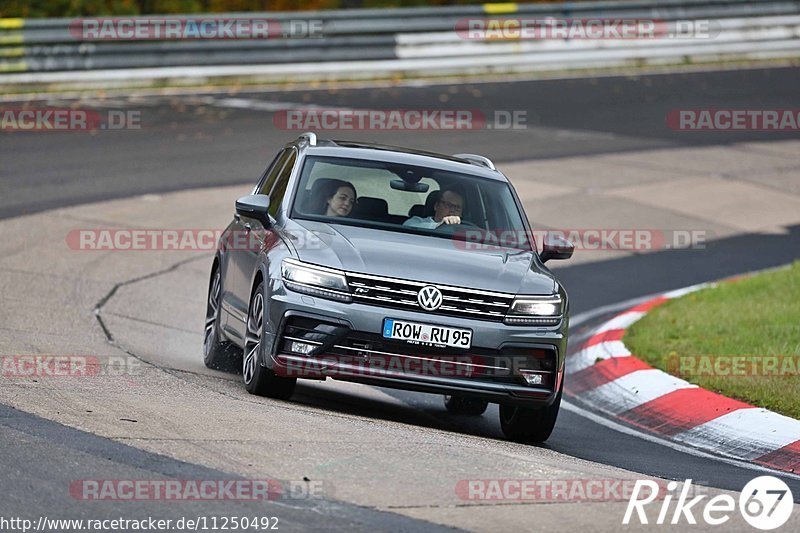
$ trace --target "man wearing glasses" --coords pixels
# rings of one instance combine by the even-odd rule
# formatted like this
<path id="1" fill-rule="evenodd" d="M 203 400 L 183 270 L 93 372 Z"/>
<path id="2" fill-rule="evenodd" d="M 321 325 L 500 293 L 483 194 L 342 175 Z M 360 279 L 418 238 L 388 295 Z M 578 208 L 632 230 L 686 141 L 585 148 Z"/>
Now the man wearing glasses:
<path id="1" fill-rule="evenodd" d="M 445 189 L 440 198 L 434 205 L 434 215 L 424 218 L 417 216 L 412 217 L 404 222 L 404 226 L 427 229 L 434 229 L 443 224 L 460 224 L 464 203 L 464 198 L 462 193 L 452 189 Z"/>

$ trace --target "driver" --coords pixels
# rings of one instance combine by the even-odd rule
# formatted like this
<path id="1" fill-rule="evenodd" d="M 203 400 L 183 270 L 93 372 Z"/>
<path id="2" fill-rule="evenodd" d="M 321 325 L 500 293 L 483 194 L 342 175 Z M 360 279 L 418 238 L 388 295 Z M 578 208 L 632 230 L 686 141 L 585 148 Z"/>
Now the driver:
<path id="1" fill-rule="evenodd" d="M 433 216 L 423 218 L 418 216 L 411 217 L 402 224 L 405 226 L 427 229 L 434 229 L 443 224 L 461 224 L 461 216 L 464 205 L 464 195 L 456 189 L 449 188 L 444 190 L 438 201 L 434 205 L 434 212 Z"/>

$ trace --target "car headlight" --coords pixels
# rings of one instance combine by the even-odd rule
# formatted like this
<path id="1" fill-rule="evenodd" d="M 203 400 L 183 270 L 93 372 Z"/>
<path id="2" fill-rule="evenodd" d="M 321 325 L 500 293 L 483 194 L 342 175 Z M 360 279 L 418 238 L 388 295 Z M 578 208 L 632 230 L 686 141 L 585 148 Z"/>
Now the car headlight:
<path id="1" fill-rule="evenodd" d="M 563 301 L 560 294 L 551 296 L 520 296 L 516 297 L 512 304 L 510 309 L 505 318 L 506 323 L 514 325 L 539 325 L 548 326 L 557 325 L 560 321 L 562 317 L 562 311 Z"/>
<path id="2" fill-rule="evenodd" d="M 283 259 L 281 266 L 281 272 L 283 281 L 287 288 L 300 293 L 346 302 L 352 302 L 349 288 L 344 273 L 333 269 L 311 265 L 292 259 Z"/>

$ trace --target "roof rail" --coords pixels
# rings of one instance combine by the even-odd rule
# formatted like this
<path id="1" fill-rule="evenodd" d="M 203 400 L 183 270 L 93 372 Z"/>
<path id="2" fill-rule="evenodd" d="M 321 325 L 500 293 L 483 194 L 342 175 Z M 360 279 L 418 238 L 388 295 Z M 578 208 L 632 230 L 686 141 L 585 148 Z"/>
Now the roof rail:
<path id="1" fill-rule="evenodd" d="M 307 139 L 310 146 L 316 146 L 317 144 L 317 137 L 315 133 L 313 132 L 303 132 L 305 133 L 301 133 L 298 137 L 298 140 L 303 139 Z"/>
<path id="2" fill-rule="evenodd" d="M 460 154 L 454 154 L 453 158 L 454 157 L 460 158 L 469 161 L 470 163 L 479 165 L 490 169 L 491 170 L 496 170 L 494 163 L 487 157 L 475 154 L 462 153 Z"/>

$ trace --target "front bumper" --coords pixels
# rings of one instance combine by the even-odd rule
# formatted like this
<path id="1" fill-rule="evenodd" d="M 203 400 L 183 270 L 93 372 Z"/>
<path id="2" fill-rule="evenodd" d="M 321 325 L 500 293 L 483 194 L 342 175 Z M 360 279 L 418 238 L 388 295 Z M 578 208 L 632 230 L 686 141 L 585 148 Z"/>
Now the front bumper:
<path id="1" fill-rule="evenodd" d="M 336 379 L 419 392 L 459 395 L 495 402 L 530 407 L 548 405 L 553 402 L 562 384 L 567 340 L 567 319 L 555 327 L 531 327 L 509 326 L 502 323 L 438 315 L 356 303 L 344 303 L 303 295 L 285 290 L 280 280 L 272 280 L 269 307 L 270 325 L 267 330 L 271 357 L 265 363 L 280 375 L 309 379 Z M 382 338 L 383 319 L 388 318 L 473 330 L 472 347 L 465 352 L 447 348 L 411 344 Z M 291 350 L 294 342 L 314 345 L 312 353 L 302 354 Z M 540 374 L 541 384 L 528 384 L 523 374 Z"/>

